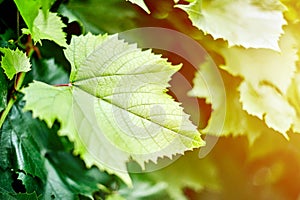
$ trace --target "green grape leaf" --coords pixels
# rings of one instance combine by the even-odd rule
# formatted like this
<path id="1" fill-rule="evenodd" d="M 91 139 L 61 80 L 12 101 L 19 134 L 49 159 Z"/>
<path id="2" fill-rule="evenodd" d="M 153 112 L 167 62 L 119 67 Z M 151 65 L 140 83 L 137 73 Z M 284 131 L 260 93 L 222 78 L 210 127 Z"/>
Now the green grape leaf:
<path id="1" fill-rule="evenodd" d="M 157 158 L 164 156 L 170 157 L 175 154 L 180 154 L 186 151 L 204 145 L 197 128 L 190 122 L 189 117 L 178 104 L 166 93 L 170 76 L 178 70 L 181 66 L 173 66 L 158 55 L 154 55 L 149 51 L 142 51 L 134 45 L 130 45 L 118 39 L 117 35 L 109 36 L 94 36 L 90 34 L 84 36 L 74 37 L 65 51 L 66 57 L 70 61 L 72 68 L 70 79 L 72 87 L 54 87 L 38 82 L 33 83 L 24 89 L 26 104 L 26 110 L 32 110 L 34 116 L 44 119 L 50 127 L 56 118 L 61 122 L 62 128 L 74 143 L 76 150 L 88 165 L 96 165 L 100 167 L 110 168 L 112 172 L 120 174 L 127 171 L 125 163 L 131 157 L 143 166 L 145 162 L 150 160 L 156 162 Z M 123 173 L 123 178 L 126 179 L 126 174 Z"/>
<path id="2" fill-rule="evenodd" d="M 2 69 L 0 69 L 0 113 L 4 108 L 5 110 L 5 108 L 7 104 L 7 99 L 8 87 L 8 83 L 6 79 L 6 77 Z"/>
<path id="3" fill-rule="evenodd" d="M 177 5 L 175 6 L 187 12 L 192 23 L 206 34 L 211 34 L 215 40 L 220 38 L 228 41 L 229 46 L 242 46 L 246 48 L 265 48 L 272 49 L 279 51 L 278 42 L 280 35 L 283 33 L 282 26 L 286 24 L 282 11 L 282 7 L 274 6 L 269 6 L 269 9 L 264 9 L 265 6 L 259 3 L 253 3 L 252 1 L 236 0 L 211 1 L 209 0 L 197 0 L 187 5 Z M 280 4 L 279 0 L 275 0 L 272 4 Z"/>
<path id="4" fill-rule="evenodd" d="M 125 1 L 130 1 L 132 3 L 137 5 L 147 12 L 149 15 L 150 11 L 144 1 L 145 0 L 127 0 Z"/>
<path id="5" fill-rule="evenodd" d="M 1 62 L 1 66 L 4 70 L 5 73 L 10 80 L 18 73 L 21 72 L 26 72 L 30 70 L 31 66 L 29 59 L 24 52 L 21 51 L 17 48 L 16 50 L 12 50 L 7 48 L 0 48 L 0 53 L 1 51 L 4 55 L 2 58 Z"/>
<path id="6" fill-rule="evenodd" d="M 43 13 L 46 19 L 47 19 L 49 12 L 50 9 L 53 4 L 56 0 L 40 0 L 40 1 L 42 8 Z"/>
<path id="7" fill-rule="evenodd" d="M 286 133 L 290 128 L 296 116 L 295 110 L 293 108 L 283 96 L 271 87 L 266 85 L 262 85 L 254 88 L 251 84 L 244 81 L 239 87 L 240 93 L 240 100 L 243 105 L 243 109 L 247 111 L 250 114 L 256 116 L 262 120 L 264 120 L 267 125 L 277 131 L 283 134 L 287 139 L 288 137 Z"/>
<path id="8" fill-rule="evenodd" d="M 219 50 L 223 56 L 225 60 L 225 66 L 220 66 L 234 76 L 240 76 L 250 83 L 254 86 L 257 86 L 261 84 L 268 84 L 272 86 L 276 89 L 285 94 L 291 82 L 293 76 L 296 70 L 296 62 L 298 59 L 297 53 L 296 42 L 293 36 L 288 29 L 286 32 L 281 38 L 279 42 L 281 53 L 266 49 L 245 49 L 240 47 L 224 48 Z"/>
<path id="9" fill-rule="evenodd" d="M 25 1 L 21 0 L 14 0 L 15 3 L 28 28 L 28 29 L 32 31 L 34 26 L 34 21 L 38 15 L 39 14 L 39 10 L 42 6 L 43 13 L 46 20 L 47 19 L 49 10 L 54 2 L 56 1 L 54 0 L 29 0 Z"/>
<path id="10" fill-rule="evenodd" d="M 35 19 L 38 15 L 39 10 L 41 5 L 39 0 L 29 0 L 25 1 L 21 0 L 14 0 L 15 3 L 18 9 L 26 24 L 30 31 L 31 30 L 32 30 L 34 25 L 34 21 Z"/>
<path id="11" fill-rule="evenodd" d="M 22 29 L 23 34 L 30 34 L 35 43 L 39 42 L 40 44 L 42 39 L 44 39 L 51 40 L 55 42 L 59 45 L 64 47 L 67 45 L 66 42 L 66 36 L 64 32 L 63 31 L 63 27 L 64 29 L 65 25 L 61 20 L 59 16 L 58 16 L 54 13 L 49 12 L 49 14 L 47 18 L 44 17 L 42 10 L 39 10 L 38 15 L 34 20 L 32 30 L 28 29 Z"/>

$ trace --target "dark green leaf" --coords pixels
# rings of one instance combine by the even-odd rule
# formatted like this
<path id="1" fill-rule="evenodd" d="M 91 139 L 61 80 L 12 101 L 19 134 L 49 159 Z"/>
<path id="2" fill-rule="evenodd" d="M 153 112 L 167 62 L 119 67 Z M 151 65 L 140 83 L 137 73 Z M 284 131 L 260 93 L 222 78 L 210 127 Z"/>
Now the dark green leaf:
<path id="1" fill-rule="evenodd" d="M 65 70 L 70 71 L 70 64 L 65 57 L 63 50 L 60 46 L 53 42 L 48 40 L 45 40 L 44 39 L 42 47 L 41 45 L 37 45 L 37 46 L 39 49 L 43 58 L 46 59 L 50 59 L 54 58 L 55 59 L 55 63 L 59 66 L 62 66 Z"/>
<path id="2" fill-rule="evenodd" d="M 33 177 L 32 175 L 23 173 L 24 172 L 20 172 L 18 175 L 17 179 L 21 181 L 25 188 L 27 193 L 31 193 L 36 192 L 38 196 L 42 194 L 44 185 L 43 184 L 41 180 L 37 177 Z"/>
<path id="3" fill-rule="evenodd" d="M 42 155 L 36 140 L 37 136 L 44 133 L 37 130 L 37 124 L 30 121 L 28 117 L 25 117 L 20 107 L 14 106 L 9 117 L 5 122 L 1 131 L 1 138 L 0 142 L 3 143 L 3 146 L 1 145 L 0 149 L 2 153 L 0 155 L 3 156 L 0 160 L 8 160 L 12 159 L 12 167 L 16 170 L 22 170 L 34 176 L 37 176 L 43 180 L 45 180 L 47 174 L 43 166 L 44 164 L 44 159 Z M 4 155 L 6 151 L 6 156 Z"/>
<path id="4" fill-rule="evenodd" d="M 7 81 L 6 76 L 3 71 L 4 70 L 0 69 L 0 113 L 4 108 L 5 110 L 5 108 L 7 104 L 7 95 L 8 85 Z"/>
<path id="5" fill-rule="evenodd" d="M 88 196 L 98 190 L 97 184 L 108 185 L 114 181 L 114 177 L 107 174 L 108 173 L 101 172 L 96 168 L 92 168 L 88 170 L 86 168 L 84 162 L 77 157 L 72 156 L 68 153 L 64 152 L 51 152 L 47 157 L 60 176 L 73 191 L 79 194 L 87 195 Z"/>
<path id="6" fill-rule="evenodd" d="M 14 193 L 15 191 L 13 189 L 12 185 L 13 183 L 12 172 L 7 170 L 2 170 L 0 167 L 0 199 L 2 199 L 4 198 L 1 198 L 1 194 L 8 193 Z"/>
<path id="7" fill-rule="evenodd" d="M 45 164 L 48 174 L 47 181 L 45 186 L 45 190 L 43 195 L 43 199 L 49 199 L 68 200 L 73 200 L 75 199 L 75 195 L 68 187 L 59 176 L 57 173 L 55 168 L 47 161 L 46 160 Z"/>
<path id="8" fill-rule="evenodd" d="M 53 58 L 51 59 L 32 59 L 32 72 L 31 72 L 34 79 L 35 80 L 41 81 L 45 82 L 49 84 L 64 84 L 69 82 L 69 77 L 67 72 L 65 71 L 63 67 L 55 63 L 55 62 Z"/>
<path id="9" fill-rule="evenodd" d="M 71 0 L 66 6 L 67 10 L 64 8 L 60 10 L 63 15 L 70 17 L 72 21 L 77 18 L 79 22 L 83 25 L 85 32 L 100 33 L 102 32 L 115 33 L 130 29 L 136 27 L 134 20 L 139 17 L 137 13 L 130 4 L 125 2 L 125 0 L 88 0 L 84 1 L 78 0 Z"/>
<path id="10" fill-rule="evenodd" d="M 31 193 L 22 193 L 14 195 L 13 196 L 15 199 L 20 200 L 38 200 L 38 198 L 35 192 Z"/>
<path id="11" fill-rule="evenodd" d="M 54 197 L 57 199 L 72 200 L 77 198 L 79 194 L 86 196 L 91 197 L 94 192 L 99 191 L 97 184 L 105 185 L 108 189 L 116 181 L 115 177 L 100 171 L 94 167 L 87 169 L 84 163 L 79 157 L 76 157 L 70 153 L 74 145 L 68 141 L 66 137 L 60 137 L 56 134 L 59 127 L 56 122 L 50 130 L 43 121 L 42 122 L 37 119 L 32 119 L 31 113 L 22 111 L 24 102 L 18 101 L 13 107 L 0 133 L 0 189 L 0 193 L 15 193 L 11 185 L 18 180 L 25 188 L 27 193 L 35 192 L 38 195 L 43 195 L 43 199 L 50 199 Z M 11 194 L 4 194 L 2 199 L 11 198 Z M 11 169 L 17 173 L 16 178 L 13 178 Z"/>

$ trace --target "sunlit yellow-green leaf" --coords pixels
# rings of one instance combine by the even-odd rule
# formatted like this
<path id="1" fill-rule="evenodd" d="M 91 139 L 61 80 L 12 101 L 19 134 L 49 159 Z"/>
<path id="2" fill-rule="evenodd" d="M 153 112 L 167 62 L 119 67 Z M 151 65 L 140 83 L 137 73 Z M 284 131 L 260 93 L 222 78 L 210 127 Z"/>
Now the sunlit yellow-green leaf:
<path id="1" fill-rule="evenodd" d="M 254 88 L 251 84 L 244 81 L 239 88 L 241 97 L 240 98 L 243 105 L 243 109 L 247 111 L 250 114 L 256 116 L 262 120 L 264 120 L 267 125 L 272 128 L 281 133 L 286 137 L 288 137 L 286 133 L 290 128 L 296 116 L 295 112 L 293 108 L 283 96 L 271 87 L 267 85 L 263 85 L 255 87 Z"/>
<path id="2" fill-rule="evenodd" d="M 187 5 L 178 5 L 176 6 L 187 12 L 194 26 L 196 26 L 206 34 L 211 34 L 216 39 L 220 38 L 228 41 L 229 46 L 233 46 L 235 45 L 242 46 L 246 48 L 267 48 L 279 51 L 278 42 L 280 35 L 283 33 L 282 26 L 286 24 L 284 17 L 282 12 L 284 8 L 278 0 L 275 0 L 270 3 L 259 3 L 258 1 L 246 0 L 196 0 Z M 268 9 L 265 9 L 267 4 Z"/>
<path id="3" fill-rule="evenodd" d="M 206 64 L 202 65 L 193 82 L 194 84 L 193 90 L 191 90 L 190 95 L 206 99 L 207 103 L 211 103 L 213 110 L 207 126 L 203 129 L 203 133 L 218 136 L 227 136 L 231 135 L 235 136 L 242 135 L 246 135 L 252 144 L 258 136 L 265 131 L 269 129 L 261 120 L 256 117 L 249 115 L 242 107 L 240 100 L 240 96 L 238 88 L 242 80 L 238 77 L 234 77 L 227 73 L 226 71 L 220 70 L 224 83 L 224 85 L 219 84 L 217 85 L 215 84 L 215 80 L 212 75 L 207 68 L 212 66 Z M 225 90 L 225 96 L 220 96 L 212 101 L 211 91 L 219 94 L 224 94 L 223 90 Z M 220 125 L 217 123 L 222 123 L 223 127 L 222 127 L 221 131 L 215 128 Z M 205 78 L 206 82 L 201 80 L 200 74 Z"/>
<path id="4" fill-rule="evenodd" d="M 293 76 L 296 70 L 296 62 L 298 58 L 297 54 L 296 43 L 294 37 L 291 33 L 287 31 L 285 35 L 281 37 L 280 42 L 279 41 L 281 52 L 277 52 L 272 50 L 264 49 L 245 49 L 241 47 L 224 48 L 220 50 L 225 60 L 225 66 L 221 67 L 230 73 L 235 76 L 239 76 L 243 77 L 246 81 L 250 82 L 253 86 L 257 86 L 263 83 L 272 85 L 276 89 L 280 90 L 284 94 L 289 86 L 291 82 Z"/>

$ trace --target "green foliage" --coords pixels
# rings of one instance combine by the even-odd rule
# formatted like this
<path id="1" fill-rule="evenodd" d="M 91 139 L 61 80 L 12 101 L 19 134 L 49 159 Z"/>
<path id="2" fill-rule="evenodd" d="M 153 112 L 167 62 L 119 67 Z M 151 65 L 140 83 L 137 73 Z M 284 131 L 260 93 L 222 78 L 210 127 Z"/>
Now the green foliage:
<path id="1" fill-rule="evenodd" d="M 299 3 L 294 0 L 187 0 L 183 1 L 175 0 L 154 1 L 148 0 L 72 0 L 66 1 L 44 0 L 0 0 L 0 199 L 71 199 L 145 200 L 150 199 L 295 199 L 299 198 L 300 184 L 299 170 L 300 166 L 299 135 L 295 134 L 300 132 L 300 78 L 299 55 L 300 41 L 297 33 L 300 27 Z M 182 31 L 194 40 L 195 44 L 201 44 L 209 53 L 210 57 L 200 52 L 186 51 L 186 46 L 171 40 L 166 41 L 170 48 L 186 53 L 184 58 L 157 48 L 154 43 L 161 40 L 159 34 L 153 43 L 155 49 L 144 49 L 143 43 L 150 45 L 144 34 L 137 45 L 121 39 L 127 29 L 156 26 Z M 214 147 L 205 158 L 199 159 L 202 155 L 195 149 L 205 145 L 201 133 L 207 138 L 207 148 Z M 183 82 L 178 83 L 178 77 L 182 77 L 189 87 L 185 88 Z M 194 57 L 202 62 L 193 63 Z M 146 174 L 144 170 L 154 170 Z"/>
<path id="2" fill-rule="evenodd" d="M 55 42 L 60 46 L 64 46 L 68 45 L 66 43 L 65 34 L 62 30 L 65 26 L 59 17 L 55 14 L 50 12 L 47 18 L 45 19 L 44 15 L 42 11 L 43 10 L 39 10 L 37 17 L 34 19 L 33 26 L 32 30 L 28 29 L 22 29 L 23 33 L 26 34 L 30 34 L 35 42 L 35 43 L 40 42 L 40 44 L 42 39 L 46 39 L 51 40 Z"/>
<path id="3" fill-rule="evenodd" d="M 175 154 L 198 147 L 204 144 L 195 126 L 189 121 L 188 117 L 174 100 L 164 92 L 171 75 L 178 70 L 180 66 L 171 66 L 167 61 L 148 51 L 142 51 L 134 45 L 129 45 L 117 39 L 117 35 L 111 36 L 94 36 L 89 34 L 81 37 L 74 37 L 65 51 L 66 56 L 71 64 L 71 69 L 70 81 L 73 87 L 54 87 L 38 82 L 33 83 L 24 89 L 26 104 L 26 110 L 32 110 L 35 117 L 45 120 L 50 128 L 57 118 L 62 124 L 62 134 L 67 135 L 75 144 L 75 151 L 79 153 L 89 166 L 93 164 L 111 171 L 108 167 L 112 166 L 119 170 L 126 171 L 125 162 L 131 157 L 143 166 L 145 162 L 151 160 L 155 162 L 158 157 L 166 156 L 170 157 Z M 118 121 L 119 117 L 132 119 L 133 123 Z M 100 150 L 104 155 L 94 158 Z M 133 137 L 135 132 L 139 132 L 140 137 Z M 171 144 L 177 147 L 175 151 L 170 148 Z M 95 143 L 99 144 L 99 148 L 95 148 Z M 155 104 L 158 109 L 152 108 Z M 110 156 L 116 157 L 113 161 Z M 88 140 L 95 137 L 93 141 Z M 143 80 L 144 75 L 147 79 Z"/>
<path id="4" fill-rule="evenodd" d="M 3 68 L 5 73 L 10 80 L 18 73 L 21 72 L 26 72 L 30 70 L 31 66 L 31 65 L 28 58 L 27 57 L 23 52 L 18 49 L 14 50 L 11 50 L 7 48 L 0 48 L 0 53 L 1 51 L 4 55 L 2 58 L 1 63 L 1 67 Z"/>

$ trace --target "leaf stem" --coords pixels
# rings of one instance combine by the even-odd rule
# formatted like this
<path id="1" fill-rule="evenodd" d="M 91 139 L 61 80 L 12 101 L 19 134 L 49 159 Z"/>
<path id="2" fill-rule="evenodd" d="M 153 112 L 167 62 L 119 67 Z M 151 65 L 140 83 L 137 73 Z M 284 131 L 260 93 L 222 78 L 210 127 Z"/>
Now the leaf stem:
<path id="1" fill-rule="evenodd" d="M 18 91 L 19 91 L 21 87 L 25 77 L 26 73 L 24 72 L 22 72 L 18 74 L 17 77 L 17 78 L 15 86 L 15 90 Z"/>
<path id="2" fill-rule="evenodd" d="M 0 128 L 1 128 L 6 118 L 10 111 L 16 100 L 16 97 L 15 99 L 14 94 L 12 94 L 11 98 L 10 98 L 8 103 L 0 118 Z M 17 78 L 15 84 L 15 91 L 19 91 L 21 87 L 25 77 L 26 73 L 24 72 L 17 74 Z"/>
<path id="3" fill-rule="evenodd" d="M 10 111 L 16 100 L 15 98 L 10 98 L 10 99 L 6 107 L 1 116 L 0 121 L 0 128 L 1 128 L 7 116 Z"/>

